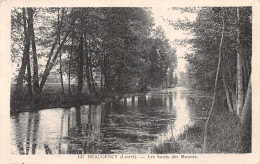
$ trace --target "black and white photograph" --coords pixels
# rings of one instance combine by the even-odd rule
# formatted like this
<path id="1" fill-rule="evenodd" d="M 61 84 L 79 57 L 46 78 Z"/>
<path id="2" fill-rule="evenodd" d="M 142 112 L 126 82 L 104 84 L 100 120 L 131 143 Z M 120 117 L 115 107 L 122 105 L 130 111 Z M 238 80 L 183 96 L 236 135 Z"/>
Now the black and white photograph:
<path id="1" fill-rule="evenodd" d="M 51 155 L 73 155 L 77 158 L 85 158 L 86 162 L 92 159 L 121 159 L 121 163 L 128 159 L 167 159 L 171 160 L 180 159 L 197 160 L 202 155 L 220 154 L 249 155 L 253 153 L 253 141 L 252 119 L 254 111 L 252 100 L 252 93 L 257 86 L 252 85 L 252 79 L 260 74 L 253 74 L 254 70 L 252 57 L 253 33 L 253 24 L 256 20 L 253 16 L 254 7 L 242 5 L 230 6 L 176 6 L 169 6 L 97 6 L 67 7 L 15 6 L 10 9 L 9 50 L 5 55 L 9 56 L 10 69 L 8 71 L 10 75 L 9 86 L 9 109 L 0 109 L 7 110 L 9 123 L 8 146 L 7 153 L 17 157 Z M 259 112 L 254 115 L 259 119 Z"/>

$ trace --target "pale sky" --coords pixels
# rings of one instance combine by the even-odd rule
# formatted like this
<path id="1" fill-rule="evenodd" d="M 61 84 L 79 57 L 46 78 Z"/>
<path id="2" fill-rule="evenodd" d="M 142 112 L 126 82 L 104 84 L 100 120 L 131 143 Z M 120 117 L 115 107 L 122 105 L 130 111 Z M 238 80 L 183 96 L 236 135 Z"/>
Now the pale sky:
<path id="1" fill-rule="evenodd" d="M 176 49 L 176 53 L 178 58 L 178 61 L 177 72 L 185 71 L 185 67 L 186 61 L 180 57 L 184 57 L 184 54 L 191 51 L 187 49 L 192 45 L 188 45 L 185 47 L 178 45 L 175 44 L 174 40 L 178 39 L 190 39 L 194 36 L 189 35 L 187 31 L 180 30 L 176 30 L 170 25 L 166 22 L 162 20 L 164 19 L 168 19 L 173 21 L 177 21 L 178 19 L 183 20 L 195 21 L 197 14 L 195 13 L 181 13 L 181 12 L 177 10 L 173 10 L 170 8 L 163 8 L 159 7 L 161 8 L 152 8 L 152 12 L 154 16 L 155 25 L 158 26 L 162 26 L 163 30 L 164 29 L 166 36 L 172 44 L 170 45 Z"/>

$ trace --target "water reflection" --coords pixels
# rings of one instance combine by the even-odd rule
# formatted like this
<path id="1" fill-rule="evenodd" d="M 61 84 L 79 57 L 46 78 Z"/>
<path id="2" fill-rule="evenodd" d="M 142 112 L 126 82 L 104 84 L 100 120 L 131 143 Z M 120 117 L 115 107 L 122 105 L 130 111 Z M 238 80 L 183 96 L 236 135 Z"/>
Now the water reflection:
<path id="1" fill-rule="evenodd" d="M 24 155 L 31 154 L 76 154 L 80 153 L 89 154 L 93 153 L 97 154 L 102 153 L 149 153 L 153 146 L 165 142 L 172 137 L 176 138 L 184 131 L 187 126 L 192 126 L 196 121 L 200 120 L 201 116 L 199 112 L 199 107 L 190 102 L 189 96 L 198 96 L 198 93 L 194 93 L 183 88 L 172 89 L 153 91 L 146 94 L 132 95 L 125 97 L 118 101 L 105 103 L 98 105 L 89 105 L 64 109 L 59 108 L 43 110 L 38 112 L 27 112 L 11 117 L 11 129 L 12 153 Z"/>

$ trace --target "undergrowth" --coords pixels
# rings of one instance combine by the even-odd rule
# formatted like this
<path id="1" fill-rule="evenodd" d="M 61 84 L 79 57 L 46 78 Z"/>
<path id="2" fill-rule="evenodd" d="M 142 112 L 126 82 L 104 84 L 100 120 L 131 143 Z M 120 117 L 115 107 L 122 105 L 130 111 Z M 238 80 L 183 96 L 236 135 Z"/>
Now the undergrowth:
<path id="1" fill-rule="evenodd" d="M 227 112 L 220 112 L 222 113 L 217 113 L 211 116 L 208 126 L 207 153 L 241 153 L 242 148 L 241 145 L 242 133 L 240 124 L 239 120 L 235 114 Z M 180 138 L 176 139 L 172 138 L 165 142 L 153 148 L 152 153 L 160 153 L 164 154 L 171 153 L 202 153 L 203 141 L 204 130 L 205 122 L 204 122 L 191 127 L 187 128 L 185 132 L 178 137 Z"/>

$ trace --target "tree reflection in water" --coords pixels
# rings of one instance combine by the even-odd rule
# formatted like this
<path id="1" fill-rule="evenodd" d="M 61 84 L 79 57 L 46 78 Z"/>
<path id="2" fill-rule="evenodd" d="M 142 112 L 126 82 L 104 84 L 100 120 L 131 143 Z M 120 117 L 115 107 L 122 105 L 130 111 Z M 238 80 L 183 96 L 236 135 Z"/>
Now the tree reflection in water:
<path id="1" fill-rule="evenodd" d="M 11 118 L 12 122 L 12 151 L 13 154 L 75 154 L 80 153 L 89 154 L 93 153 L 97 154 L 102 153 L 148 153 L 153 146 L 167 141 L 170 137 L 176 137 L 184 131 L 186 126 L 191 126 L 201 116 L 196 116 L 194 109 L 190 107 L 189 98 L 190 93 L 182 89 L 166 90 L 154 91 L 146 94 L 132 95 L 124 97 L 120 100 L 112 102 L 108 102 L 97 105 L 88 105 L 64 109 L 59 108 L 43 110 L 38 112 L 25 112 Z"/>
<path id="2" fill-rule="evenodd" d="M 16 116 L 15 119 L 14 123 L 14 127 L 16 127 L 14 133 L 19 154 L 22 155 L 36 154 L 37 140 L 37 133 L 39 126 L 39 113 L 37 112 L 32 112 L 30 113 L 26 113 L 20 114 L 20 117 Z M 24 147 L 24 142 L 25 144 L 25 150 Z"/>

